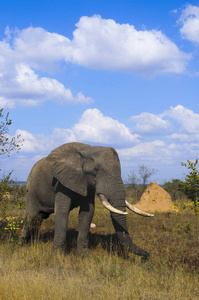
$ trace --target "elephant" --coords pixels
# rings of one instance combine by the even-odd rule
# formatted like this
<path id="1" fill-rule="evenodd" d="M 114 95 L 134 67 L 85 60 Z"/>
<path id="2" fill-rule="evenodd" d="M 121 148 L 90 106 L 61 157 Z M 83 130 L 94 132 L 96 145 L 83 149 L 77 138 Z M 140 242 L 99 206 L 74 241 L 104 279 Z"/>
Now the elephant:
<path id="1" fill-rule="evenodd" d="M 55 222 L 53 246 L 54 251 L 60 250 L 64 252 L 66 248 L 66 238 L 68 219 L 70 210 L 76 207 L 80 207 L 79 211 L 78 220 L 79 227 L 77 241 L 77 253 L 84 254 L 90 251 L 88 248 L 88 235 L 92 219 L 94 214 L 95 200 L 96 193 L 103 205 L 109 210 L 114 228 L 118 239 L 122 249 L 141 256 L 148 257 L 149 253 L 135 245 L 129 235 L 126 220 L 126 207 L 132 210 L 136 213 L 146 216 L 154 216 L 134 208 L 125 198 L 125 190 L 121 175 L 121 168 L 118 154 L 115 149 L 111 147 L 93 146 L 76 142 L 64 144 L 55 149 L 47 156 L 38 161 L 33 167 L 27 179 L 26 192 L 26 214 L 24 223 L 20 238 L 22 244 L 29 241 L 37 235 L 43 219 L 48 218 L 50 214 L 55 213 Z"/>

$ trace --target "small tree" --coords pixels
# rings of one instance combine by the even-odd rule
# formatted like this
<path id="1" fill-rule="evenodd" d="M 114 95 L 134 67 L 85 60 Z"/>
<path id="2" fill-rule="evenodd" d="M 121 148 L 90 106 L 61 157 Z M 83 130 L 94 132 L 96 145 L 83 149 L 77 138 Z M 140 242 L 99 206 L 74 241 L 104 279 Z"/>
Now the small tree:
<path id="1" fill-rule="evenodd" d="M 20 150 L 20 147 L 21 141 L 19 140 L 20 136 L 19 134 L 17 137 L 10 138 L 8 137 L 9 127 L 12 123 L 11 119 L 9 119 L 9 113 L 8 113 L 4 116 L 3 112 L 3 108 L 1 109 L 0 110 L 0 155 L 6 154 L 9 156 L 12 151 L 16 151 Z"/>
<path id="2" fill-rule="evenodd" d="M 9 156 L 11 152 L 15 151 L 19 151 L 22 141 L 20 141 L 20 136 L 15 137 L 11 138 L 8 136 L 9 128 L 9 127 L 12 123 L 11 119 L 9 119 L 9 114 L 8 112 L 5 116 L 3 113 L 3 109 L 4 108 L 0 109 L 0 155 L 5 155 Z M 9 188 L 8 185 L 11 181 L 10 182 L 10 178 L 12 171 L 6 176 L 2 176 L 1 174 L 0 191 L 0 200 L 2 200 L 2 196 L 7 192 Z M 1 173 L 1 168 L 0 171 Z"/>
<path id="3" fill-rule="evenodd" d="M 134 171 L 132 171 L 128 176 L 127 181 L 126 181 L 128 185 L 128 186 L 133 188 L 137 185 L 140 184 L 140 181 Z"/>
<path id="4" fill-rule="evenodd" d="M 127 190 L 128 194 L 132 197 L 137 201 L 138 201 L 145 190 L 146 189 L 146 185 L 150 177 L 158 171 L 154 169 L 149 169 L 149 168 L 143 165 L 141 165 L 138 169 L 138 171 L 137 171 L 139 175 L 137 176 L 135 172 L 133 171 L 128 175 L 127 182 L 128 186 Z"/>
<path id="5" fill-rule="evenodd" d="M 179 200 L 183 200 L 185 196 L 180 187 L 182 182 L 180 180 L 176 179 L 172 179 L 172 181 L 168 181 L 163 184 L 163 186 L 162 186 L 165 191 L 169 193 L 172 199 L 172 201 L 175 201 L 181 199 Z"/>
<path id="6" fill-rule="evenodd" d="M 8 112 L 5 116 L 3 113 L 3 109 L 4 108 L 0 109 L 0 155 L 5 155 L 9 156 L 11 152 L 16 151 L 18 152 L 20 150 L 20 146 L 22 142 L 19 135 L 16 137 L 11 138 L 8 136 L 9 128 L 9 127 L 12 123 L 11 119 L 9 119 L 9 114 Z M 12 182 L 10 178 L 12 171 L 6 176 L 2 176 L 1 174 L 0 191 L 0 200 L 2 203 L 2 218 L 5 219 L 7 211 L 8 199 L 6 196 L 6 192 L 9 192 L 10 188 L 8 184 Z M 14 217 L 11 215 L 9 215 L 9 221 L 7 227 L 3 228 L 9 232 L 9 242 L 12 242 L 20 225 L 23 221 L 24 220 L 19 217 Z M 1 173 L 1 168 L 0 171 Z"/>
<path id="7" fill-rule="evenodd" d="M 142 180 L 142 184 L 145 185 L 146 185 L 150 177 L 156 173 L 157 173 L 157 170 L 153 169 L 154 168 L 150 169 L 144 165 L 141 165 L 138 170 L 138 172 Z"/>
<path id="8" fill-rule="evenodd" d="M 187 163 L 181 163 L 181 165 L 186 167 L 190 170 L 189 174 L 187 174 L 185 178 L 185 182 L 181 182 L 180 186 L 182 190 L 186 195 L 193 203 L 196 209 L 199 201 L 199 172 L 196 167 L 198 163 L 198 159 L 195 159 L 197 160 L 193 163 L 189 160 L 187 160 Z"/>

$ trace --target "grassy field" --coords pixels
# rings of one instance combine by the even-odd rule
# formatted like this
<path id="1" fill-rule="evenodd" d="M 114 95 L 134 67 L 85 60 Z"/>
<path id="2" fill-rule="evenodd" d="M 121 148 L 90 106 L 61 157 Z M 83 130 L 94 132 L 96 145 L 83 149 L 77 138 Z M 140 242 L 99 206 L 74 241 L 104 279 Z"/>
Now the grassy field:
<path id="1" fill-rule="evenodd" d="M 68 232 L 68 242 L 67 255 L 53 254 L 51 252 L 53 238 L 54 216 L 43 222 L 39 241 L 31 245 L 22 247 L 18 245 L 16 241 L 8 244 L 8 233 L 3 229 L 6 225 L 1 222 L 0 253 L 0 299 L 75 299 L 143 299 L 147 300 L 164 299 L 199 299 L 199 221 L 193 213 L 188 209 L 179 214 L 171 213 L 156 213 L 154 218 L 145 218 L 129 212 L 127 217 L 129 232 L 136 244 L 150 252 L 150 258 L 146 261 L 132 254 L 127 257 L 119 255 L 117 246 L 113 246 L 116 239 L 108 211 L 105 210 L 97 200 L 95 214 L 93 222 L 98 226 L 90 231 L 90 247 L 93 253 L 86 257 L 77 257 L 75 251 L 78 225 L 77 220 L 78 210 L 71 211 Z"/>

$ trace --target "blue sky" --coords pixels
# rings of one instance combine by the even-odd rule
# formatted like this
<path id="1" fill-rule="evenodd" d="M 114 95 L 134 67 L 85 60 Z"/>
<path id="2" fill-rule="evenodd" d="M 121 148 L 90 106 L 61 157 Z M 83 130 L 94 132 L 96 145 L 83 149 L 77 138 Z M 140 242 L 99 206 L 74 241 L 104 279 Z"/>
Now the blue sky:
<path id="1" fill-rule="evenodd" d="M 196 160 L 199 152 L 199 52 L 199 1 L 113 1 L 93 0 L 71 1 L 56 0 L 14 1 L 9 0 L 0 2 L 0 106 L 9 112 L 13 123 L 9 133 L 11 137 L 20 133 L 24 141 L 21 151 L 8 157 L 2 157 L 1 168 L 5 173 L 14 169 L 13 178 L 20 180 L 26 180 L 29 172 L 34 163 L 56 147 L 64 143 L 75 141 L 89 144 L 115 147 L 119 154 L 122 167 L 122 176 L 124 180 L 131 171 L 136 171 L 142 164 L 159 171 L 152 179 L 162 183 L 173 178 L 183 179 L 186 169 L 179 164 L 189 159 Z"/>

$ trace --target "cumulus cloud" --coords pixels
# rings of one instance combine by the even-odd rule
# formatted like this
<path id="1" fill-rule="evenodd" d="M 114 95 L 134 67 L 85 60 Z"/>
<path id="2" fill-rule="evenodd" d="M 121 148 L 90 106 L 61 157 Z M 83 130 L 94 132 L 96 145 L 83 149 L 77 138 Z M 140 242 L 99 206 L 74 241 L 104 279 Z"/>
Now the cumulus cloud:
<path id="1" fill-rule="evenodd" d="M 124 150 L 127 156 L 142 156 L 145 152 L 150 157 L 154 156 L 155 160 L 157 157 L 157 153 L 164 156 L 169 154 L 162 149 L 177 149 L 175 145 L 181 145 L 188 143 L 199 150 L 199 145 L 197 144 L 199 140 L 199 114 L 195 113 L 191 110 L 181 105 L 178 105 L 167 110 L 158 115 L 145 113 L 132 117 L 133 121 L 137 123 L 132 130 L 122 123 L 108 116 L 104 116 L 98 109 L 88 109 L 84 111 L 78 123 L 74 124 L 71 128 L 55 128 L 49 136 L 46 136 L 42 134 L 34 135 L 26 131 L 18 130 L 15 135 L 20 134 L 24 141 L 22 152 L 36 152 L 40 150 L 42 152 L 47 152 L 56 147 L 64 143 L 76 141 L 93 144 L 112 145 L 119 148 L 127 146 Z M 120 154 L 124 155 L 123 149 Z M 158 140 L 156 138 L 158 134 Z"/>
<path id="2" fill-rule="evenodd" d="M 32 68 L 39 70 L 48 71 L 52 71 L 57 69 L 57 65 L 63 58 L 64 60 L 66 50 L 70 44 L 70 40 L 64 36 L 56 33 L 51 33 L 40 27 L 29 27 L 22 30 L 18 30 L 12 31 L 7 28 L 5 34 L 6 32 L 6 38 L 3 42 L 2 47 L 4 46 L 9 51 L 7 55 L 15 62 L 17 58 L 17 60 L 29 65 Z"/>
<path id="3" fill-rule="evenodd" d="M 197 159 L 199 151 L 199 115 L 191 110 L 181 105 L 177 105 L 176 107 L 172 107 L 158 115 L 145 113 L 133 117 L 137 129 L 137 133 L 129 128 L 124 124 L 108 116 L 104 116 L 98 109 L 87 109 L 82 115 L 78 123 L 74 124 L 71 128 L 55 128 L 50 135 L 39 134 L 35 134 L 22 130 L 17 130 L 16 135 L 20 134 L 24 141 L 20 157 L 31 157 L 30 161 L 27 162 L 30 170 L 30 164 L 32 164 L 42 157 L 47 155 L 53 149 L 64 143 L 71 142 L 80 142 L 115 147 L 118 151 L 122 165 L 128 170 L 133 163 L 134 166 L 142 164 L 150 164 L 158 169 L 159 165 L 170 166 L 178 164 L 182 161 L 186 161 L 186 159 Z M 162 128 L 162 132 L 156 130 L 156 126 Z M 17 161 L 12 163 L 16 165 Z M 143 121 L 144 126 L 141 125 Z M 162 175 L 164 178 L 164 171 Z M 167 133 L 165 136 L 165 130 Z"/>
<path id="4" fill-rule="evenodd" d="M 164 155 L 165 155 L 166 150 L 166 146 L 164 142 L 160 140 L 154 140 L 156 141 L 148 142 L 141 142 L 138 144 L 132 147 L 126 148 L 119 150 L 119 153 L 123 159 L 127 159 L 128 160 L 133 157 L 134 158 L 138 158 L 145 157 L 145 159 L 150 159 L 157 160 Z"/>
<path id="5" fill-rule="evenodd" d="M 179 131 L 179 132 L 189 134 L 199 134 L 199 114 L 195 113 L 191 110 L 181 105 L 179 105 L 175 107 L 170 107 L 170 110 L 166 111 L 161 115 L 164 116 L 168 116 L 172 118 L 173 120 L 177 121 L 180 126 Z"/>
<path id="6" fill-rule="evenodd" d="M 184 10 L 183 10 L 180 18 L 178 22 L 178 23 L 183 26 L 181 27 L 180 32 L 183 38 L 188 40 L 199 46 L 199 6 L 194 6 L 190 4 L 188 4 Z"/>
<path id="7" fill-rule="evenodd" d="M 22 152 L 29 153 L 35 152 L 37 151 L 41 151 L 41 152 L 45 151 L 45 146 L 47 139 L 43 134 L 35 135 L 32 134 L 24 130 L 17 130 L 16 132 L 16 136 L 19 135 L 20 135 L 20 138 L 24 140 L 23 143 L 22 148 Z"/>
<path id="8" fill-rule="evenodd" d="M 88 103 L 92 102 L 92 98 L 86 97 L 81 93 L 74 97 L 70 89 L 66 89 L 60 82 L 55 79 L 44 77 L 39 78 L 39 77 L 28 65 L 20 64 L 15 64 L 15 76 L 12 80 L 12 89 L 10 89 L 10 82 L 6 80 L 2 80 L 0 84 L 0 88 L 3 92 L 6 97 L 0 99 L 0 103 L 6 107 L 11 108 L 18 104 L 24 106 L 33 106 L 40 105 L 47 100 L 51 100 L 59 104 L 79 102 L 84 103 Z"/>
<path id="9" fill-rule="evenodd" d="M 134 162 L 135 166 L 138 162 L 147 164 L 153 162 L 158 169 L 158 161 L 162 165 L 171 165 L 176 161 L 184 161 L 188 158 L 197 158 L 199 150 L 199 132 L 198 121 L 199 115 L 182 105 L 178 105 L 167 110 L 158 115 L 145 113 L 133 117 L 133 121 L 138 123 L 134 127 L 138 129 L 132 131 L 125 125 L 116 120 L 104 115 L 97 109 L 87 109 L 82 115 L 78 123 L 70 128 L 55 128 L 49 136 L 41 134 L 34 135 L 25 131 L 18 130 L 16 134 L 20 134 L 25 141 L 21 153 L 34 153 L 35 158 L 39 154 L 41 157 L 46 155 L 53 149 L 64 143 L 77 141 L 78 142 L 108 146 L 112 146 L 117 149 L 123 166 L 129 169 L 129 164 Z M 156 129 L 156 126 L 162 129 L 162 131 Z M 141 125 L 143 121 L 143 128 Z M 158 133 L 158 140 L 156 137 Z"/>
<path id="10" fill-rule="evenodd" d="M 116 23 L 113 19 L 104 19 L 98 15 L 90 17 L 82 16 L 77 24 L 71 40 L 64 36 L 57 33 L 51 33 L 42 28 L 38 28 L 30 27 L 25 29 L 13 31 L 6 27 L 4 39 L 0 41 L 0 84 L 1 102 L 4 106 L 11 108 L 17 105 L 39 105 L 48 99 L 60 103 L 70 102 L 89 103 L 93 100 L 83 94 L 78 92 L 77 96 L 73 96 L 71 90 L 67 88 L 57 80 L 49 76 L 50 71 L 56 73 L 63 63 L 74 63 L 92 69 L 98 69 L 129 72 L 146 76 L 151 76 L 162 73 L 181 73 L 185 70 L 186 64 L 192 56 L 183 52 L 167 37 L 160 31 L 154 30 L 150 30 L 137 31 L 133 25 Z M 39 76 L 42 71 L 47 76 Z"/>
<path id="11" fill-rule="evenodd" d="M 138 141 L 138 134 L 131 134 L 130 130 L 123 124 L 118 121 L 111 118 L 102 114 L 98 109 L 87 109 L 83 114 L 78 124 L 75 125 L 72 129 L 74 133 L 78 140 L 83 141 L 88 141 L 96 143 L 110 144 L 113 143 L 117 144 L 130 143 L 134 143 Z"/>
<path id="12" fill-rule="evenodd" d="M 134 128 L 133 127 L 133 132 L 134 132 L 145 135 L 164 135 L 168 134 L 171 130 L 171 124 L 169 120 L 164 120 L 161 115 L 157 115 L 145 112 L 144 112 L 139 115 L 130 117 L 132 118 L 130 119 L 136 123 L 136 124 Z"/>
<path id="13" fill-rule="evenodd" d="M 133 116 L 129 119 L 136 123 L 132 130 L 133 132 L 138 134 L 144 137 L 157 136 L 157 135 L 162 136 L 166 136 L 167 138 L 178 139 L 182 138 L 182 140 L 189 140 L 196 137 L 199 133 L 199 115 L 191 110 L 181 105 L 176 105 L 178 106 L 172 107 L 172 106 L 167 110 L 159 114 L 153 114 L 144 112 L 139 115 Z"/>
<path id="14" fill-rule="evenodd" d="M 191 110 L 181 105 L 176 105 L 178 106 L 172 107 L 158 115 L 144 112 L 139 115 L 131 117 L 135 125 L 132 130 L 135 133 L 139 133 L 140 137 L 139 142 L 132 146 L 119 150 L 122 160 L 125 163 L 139 158 L 139 161 L 147 162 L 153 161 L 154 163 L 159 161 L 161 164 L 170 165 L 174 164 L 176 160 L 179 162 L 188 159 L 195 159 L 198 157 L 199 149 L 199 115 Z M 158 140 L 156 139 L 158 134 Z"/>
<path id="15" fill-rule="evenodd" d="M 0 102 L 1 106 L 7 108 L 13 108 L 17 105 L 33 106 L 37 105 L 41 105 L 44 101 L 49 100 L 59 104 L 70 103 L 90 103 L 94 101 L 90 98 L 85 96 L 80 91 L 75 97 L 70 90 L 57 80 L 48 76 L 41 77 L 38 72 L 42 71 L 48 73 L 53 70 L 55 71 L 59 62 L 64 59 L 63 50 L 65 50 L 68 39 L 60 35 L 48 32 L 41 28 L 34 28 L 30 27 L 21 31 L 11 32 L 7 28 L 6 33 L 6 38 L 0 42 L 0 94 L 1 92 Z"/>
<path id="16" fill-rule="evenodd" d="M 199 132 L 196 134 L 191 134 L 175 133 L 171 134 L 168 138 L 171 140 L 173 140 L 177 142 L 178 142 L 178 144 L 188 143 L 193 142 L 191 143 L 195 142 L 198 143 L 199 141 Z"/>
<path id="17" fill-rule="evenodd" d="M 87 67 L 96 69 L 115 70 L 131 72 L 136 74 L 149 75 L 155 75 L 161 73 L 182 73 L 185 69 L 186 62 L 190 59 L 190 55 L 186 54 L 178 49 L 176 45 L 160 31 L 155 30 L 147 31 L 137 31 L 133 25 L 125 24 L 120 24 L 111 19 L 103 19 L 98 15 L 91 17 L 82 17 L 76 25 L 77 29 L 73 33 L 74 37 L 69 48 L 71 50 L 66 53 L 66 60 L 74 62 Z"/>
<path id="18" fill-rule="evenodd" d="M 26 131 L 22 130 L 17 130 L 16 135 L 21 135 L 21 137 L 24 141 L 21 152 L 31 153 L 38 152 L 47 153 L 56 147 L 64 143 L 78 141 L 78 142 L 95 143 L 106 145 L 116 145 L 133 144 L 139 142 L 139 135 L 130 133 L 130 129 L 120 122 L 102 114 L 98 109 L 87 109 L 82 115 L 78 123 L 69 129 L 61 128 L 55 128 L 52 133 L 48 136 L 41 134 L 34 135 Z"/>
<path id="19" fill-rule="evenodd" d="M 71 129 L 69 129 L 55 128 L 49 136 L 45 136 L 44 134 L 33 134 L 24 130 L 17 130 L 15 136 L 20 135 L 21 139 L 25 140 L 24 141 L 23 144 L 21 148 L 21 152 L 30 153 L 39 153 L 48 154 L 48 152 L 62 144 L 76 141 L 76 138 L 74 134 Z"/>
<path id="20" fill-rule="evenodd" d="M 56 73 L 64 63 L 74 63 L 86 67 L 86 68 L 128 72 L 146 76 L 152 76 L 163 73 L 180 73 L 184 72 L 187 62 L 191 59 L 190 55 L 182 51 L 167 37 L 161 31 L 153 30 L 148 30 L 137 31 L 133 25 L 116 23 L 113 19 L 104 19 L 98 15 L 90 17 L 85 16 L 80 18 L 73 33 L 73 40 L 57 33 L 51 33 L 42 28 L 29 27 L 21 30 L 17 29 L 13 31 L 6 27 L 4 39 L 0 41 L 0 82 L 1 104 L 5 107 L 12 108 L 18 105 L 41 105 L 45 100 L 50 100 L 60 104 L 67 103 L 88 103 L 92 102 L 92 98 L 84 96 L 81 92 L 74 96 L 71 90 L 67 88 L 55 78 L 51 78 L 48 74 Z M 40 76 L 42 71 L 46 76 Z"/>

